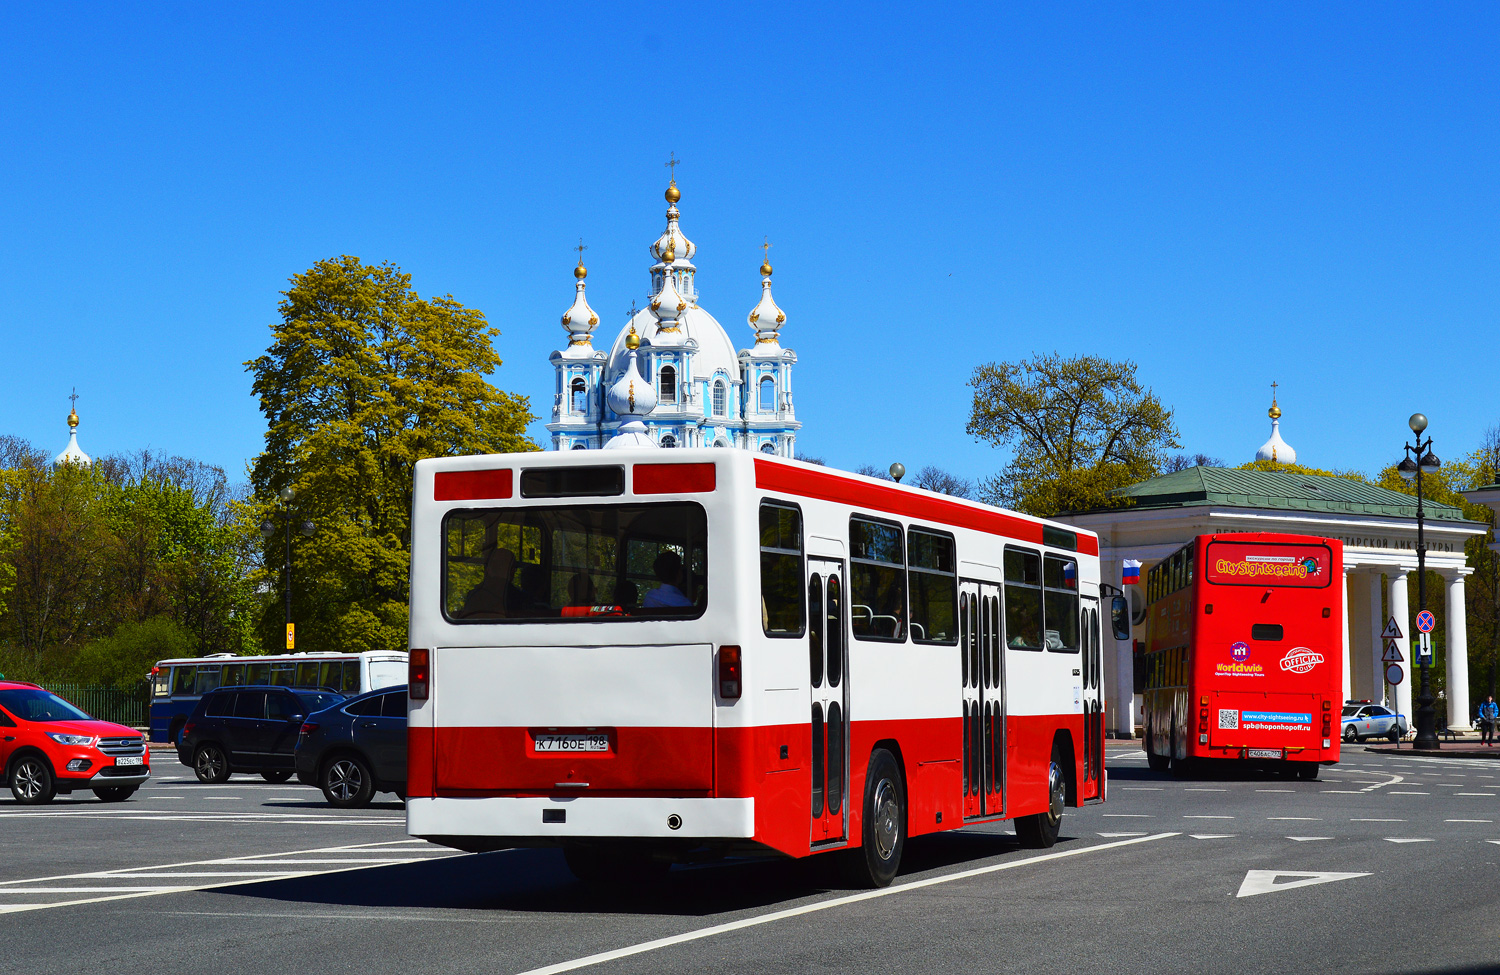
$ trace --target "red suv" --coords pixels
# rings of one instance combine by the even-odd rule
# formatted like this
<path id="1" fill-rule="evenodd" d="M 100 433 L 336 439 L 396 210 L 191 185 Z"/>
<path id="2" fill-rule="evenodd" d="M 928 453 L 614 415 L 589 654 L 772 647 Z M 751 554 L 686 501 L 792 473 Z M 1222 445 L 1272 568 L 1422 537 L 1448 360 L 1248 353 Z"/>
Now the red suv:
<path id="1" fill-rule="evenodd" d="M 103 802 L 125 801 L 150 777 L 149 756 L 143 735 L 128 727 L 93 718 L 40 686 L 20 681 L 0 680 L 0 763 L 16 801 L 27 804 L 49 803 L 55 795 L 88 788 Z"/>

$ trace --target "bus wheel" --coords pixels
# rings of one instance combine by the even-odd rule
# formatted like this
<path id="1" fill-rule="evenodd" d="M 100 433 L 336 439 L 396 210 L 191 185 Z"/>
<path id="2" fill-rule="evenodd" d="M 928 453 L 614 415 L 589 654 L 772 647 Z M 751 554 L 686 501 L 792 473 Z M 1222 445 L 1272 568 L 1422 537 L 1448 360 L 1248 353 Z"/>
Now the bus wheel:
<path id="1" fill-rule="evenodd" d="M 1148 768 L 1153 771 L 1160 772 L 1167 771 L 1170 765 L 1170 759 L 1166 756 L 1157 755 L 1154 751 L 1151 750 L 1148 737 L 1147 742 L 1147 754 Z"/>
<path id="2" fill-rule="evenodd" d="M 564 858 L 569 869 L 580 881 L 592 886 L 637 887 L 648 886 L 664 879 L 670 869 L 670 862 L 653 859 L 647 851 L 607 846 L 583 845 L 569 845 L 564 848 Z"/>
<path id="3" fill-rule="evenodd" d="M 1303 763 L 1297 766 L 1297 776 L 1300 780 L 1309 781 L 1317 781 L 1321 767 L 1315 763 Z"/>
<path id="4" fill-rule="evenodd" d="M 885 748 L 873 751 L 866 776 L 862 815 L 862 831 L 861 848 L 844 852 L 842 863 L 844 879 L 852 886 L 879 888 L 888 886 L 897 874 L 904 847 L 906 832 L 906 800 L 900 769 L 893 755 Z"/>
<path id="5" fill-rule="evenodd" d="M 1048 780 L 1048 808 L 1046 812 L 1017 818 L 1015 822 L 1017 836 L 1023 846 L 1034 848 L 1049 848 L 1054 845 L 1058 836 L 1066 797 L 1066 781 L 1059 755 L 1054 751 L 1049 767 Z"/>

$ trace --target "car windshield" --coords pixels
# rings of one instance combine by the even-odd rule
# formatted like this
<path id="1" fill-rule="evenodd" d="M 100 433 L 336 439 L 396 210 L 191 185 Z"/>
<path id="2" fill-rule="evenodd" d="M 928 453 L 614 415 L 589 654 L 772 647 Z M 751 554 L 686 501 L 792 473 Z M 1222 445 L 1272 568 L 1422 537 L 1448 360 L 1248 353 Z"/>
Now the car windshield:
<path id="1" fill-rule="evenodd" d="M 56 695 L 39 688 L 12 688 L 0 690 L 0 705 L 13 715 L 24 720 L 36 722 L 45 722 L 75 720 L 91 720 L 90 716 Z"/>
<path id="2" fill-rule="evenodd" d="M 345 699 L 342 695 L 324 692 L 297 692 L 297 696 L 304 706 L 306 715 L 334 706 Z"/>

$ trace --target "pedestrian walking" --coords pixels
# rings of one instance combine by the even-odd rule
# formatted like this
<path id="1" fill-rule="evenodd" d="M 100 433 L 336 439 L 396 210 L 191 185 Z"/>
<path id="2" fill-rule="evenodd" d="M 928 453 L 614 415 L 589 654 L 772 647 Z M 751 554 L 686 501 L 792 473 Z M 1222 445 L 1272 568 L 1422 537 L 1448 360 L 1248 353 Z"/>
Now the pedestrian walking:
<path id="1" fill-rule="evenodd" d="M 1479 708 L 1479 719 L 1483 744 L 1487 747 L 1492 747 L 1495 734 L 1497 721 L 1500 721 L 1500 707 L 1491 694 Z"/>

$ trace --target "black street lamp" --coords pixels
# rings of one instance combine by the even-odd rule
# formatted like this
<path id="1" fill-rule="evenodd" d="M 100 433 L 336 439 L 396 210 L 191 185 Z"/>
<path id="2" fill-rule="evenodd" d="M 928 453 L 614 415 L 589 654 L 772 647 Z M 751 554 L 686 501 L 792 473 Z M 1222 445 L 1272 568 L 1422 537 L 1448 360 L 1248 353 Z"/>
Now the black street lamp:
<path id="1" fill-rule="evenodd" d="M 1397 468 L 1402 477 L 1416 482 L 1417 509 L 1418 613 L 1426 610 L 1424 518 L 1422 473 L 1435 474 L 1441 462 L 1431 450 L 1432 438 L 1422 439 L 1422 435 L 1429 423 L 1422 413 L 1414 413 L 1409 420 L 1409 426 L 1415 435 L 1416 445 L 1404 444 L 1405 456 Z M 1415 748 L 1436 749 L 1441 747 L 1435 729 L 1435 717 L 1430 679 L 1431 658 L 1417 653 L 1420 659 L 1421 677 L 1416 722 Z"/>
<path id="2" fill-rule="evenodd" d="M 278 495 L 283 504 L 282 515 L 285 526 L 284 571 L 285 621 L 286 625 L 291 625 L 291 574 L 290 569 L 291 533 L 293 518 L 289 505 L 295 495 L 295 489 L 289 485 L 281 490 Z M 269 543 L 276 531 L 276 526 L 272 518 L 268 517 L 262 520 L 260 527 L 263 535 Z M 303 520 L 300 525 L 300 531 L 304 537 L 311 537 L 317 529 L 311 520 Z"/>

